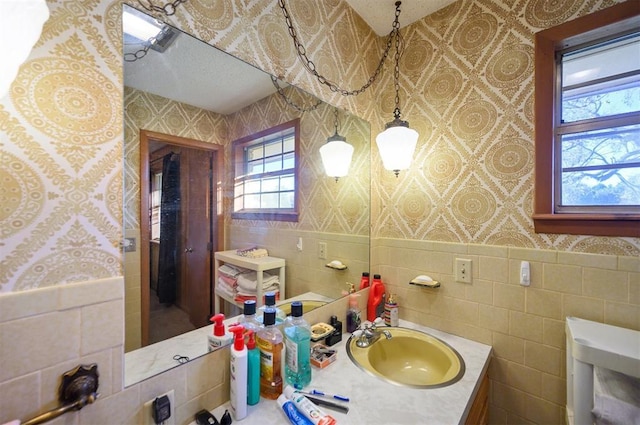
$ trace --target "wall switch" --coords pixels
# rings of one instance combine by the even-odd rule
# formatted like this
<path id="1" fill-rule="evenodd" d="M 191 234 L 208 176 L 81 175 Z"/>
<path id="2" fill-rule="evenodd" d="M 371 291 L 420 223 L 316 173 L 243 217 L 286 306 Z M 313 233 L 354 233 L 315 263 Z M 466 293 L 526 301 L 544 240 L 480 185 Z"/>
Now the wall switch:
<path id="1" fill-rule="evenodd" d="M 148 425 L 156 425 L 153 412 L 154 406 L 154 402 L 157 398 L 159 399 L 164 396 L 167 396 L 169 400 L 169 412 L 170 416 L 160 424 L 165 425 L 175 425 L 175 412 L 176 408 L 175 403 L 174 390 L 171 390 L 165 394 L 161 394 L 148 401 L 144 403 L 143 414 L 143 424 Z"/>
<path id="2" fill-rule="evenodd" d="M 124 252 L 135 252 L 136 250 L 136 238 L 132 237 L 125 237 L 122 244 L 124 249 Z"/>
<path id="3" fill-rule="evenodd" d="M 303 250 L 303 241 L 301 237 L 299 237 L 297 242 L 296 247 L 299 252 L 302 252 Z"/>
<path id="4" fill-rule="evenodd" d="M 318 258 L 326 260 L 328 255 L 327 250 L 327 243 L 325 242 L 319 242 L 318 247 Z"/>
<path id="5" fill-rule="evenodd" d="M 464 259 L 456 258 L 455 261 L 455 266 L 454 274 L 456 282 L 467 283 L 472 283 L 472 260 L 468 259 Z"/>
<path id="6" fill-rule="evenodd" d="M 530 286 L 530 265 L 528 261 L 523 261 L 521 262 L 520 271 L 520 284 L 524 286 Z"/>

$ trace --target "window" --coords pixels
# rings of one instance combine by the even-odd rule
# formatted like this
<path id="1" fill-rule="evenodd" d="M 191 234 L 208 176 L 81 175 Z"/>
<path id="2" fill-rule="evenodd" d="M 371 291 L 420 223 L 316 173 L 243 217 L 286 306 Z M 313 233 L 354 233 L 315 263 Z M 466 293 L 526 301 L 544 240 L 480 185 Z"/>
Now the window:
<path id="1" fill-rule="evenodd" d="M 534 222 L 537 233 L 584 234 L 606 236 L 640 236 L 640 3 L 628 1 L 587 16 L 536 33 L 535 115 L 536 149 Z"/>
<path id="2" fill-rule="evenodd" d="M 151 194 L 150 198 L 151 208 L 151 216 L 150 220 L 151 224 L 151 240 L 160 240 L 160 227 L 161 205 L 162 181 L 162 172 L 153 172 L 151 179 Z"/>
<path id="3" fill-rule="evenodd" d="M 232 217 L 242 219 L 255 219 L 285 221 L 298 221 L 298 199 L 297 190 L 298 184 L 299 120 L 294 120 L 233 142 L 234 178 L 234 203 Z"/>

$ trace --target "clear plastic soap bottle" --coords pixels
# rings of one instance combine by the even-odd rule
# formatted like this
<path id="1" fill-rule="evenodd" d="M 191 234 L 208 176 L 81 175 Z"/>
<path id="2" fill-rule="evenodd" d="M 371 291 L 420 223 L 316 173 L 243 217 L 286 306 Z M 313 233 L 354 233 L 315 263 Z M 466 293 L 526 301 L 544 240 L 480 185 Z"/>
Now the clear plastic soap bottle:
<path id="1" fill-rule="evenodd" d="M 282 364 L 283 336 L 279 329 L 275 326 L 276 313 L 273 308 L 267 308 L 264 314 L 264 328 L 260 329 L 257 335 L 257 344 L 260 351 L 260 358 L 261 362 L 260 373 L 260 395 L 268 399 L 276 400 L 282 392 L 282 374 L 281 370 Z"/>
<path id="2" fill-rule="evenodd" d="M 260 330 L 264 326 L 256 318 L 256 300 L 246 300 L 243 305 L 243 315 L 240 319 L 240 323 L 244 327 L 245 331 L 245 340 L 249 330 L 251 330 L 257 335 Z"/>
<path id="3" fill-rule="evenodd" d="M 297 389 L 301 389 L 309 385 L 311 378 L 310 351 L 310 345 L 311 331 L 310 326 L 303 317 L 303 304 L 299 301 L 295 301 L 291 303 L 291 310 L 292 314 L 285 320 L 284 328 L 285 344 L 286 348 L 285 377 L 286 383 Z"/>
<path id="4" fill-rule="evenodd" d="M 265 304 L 258 309 L 257 318 L 258 322 L 263 323 L 263 318 L 265 309 L 270 307 L 276 309 L 276 325 L 282 324 L 287 317 L 285 312 L 281 309 L 276 306 L 276 292 L 268 292 L 264 294 L 265 300 Z"/>

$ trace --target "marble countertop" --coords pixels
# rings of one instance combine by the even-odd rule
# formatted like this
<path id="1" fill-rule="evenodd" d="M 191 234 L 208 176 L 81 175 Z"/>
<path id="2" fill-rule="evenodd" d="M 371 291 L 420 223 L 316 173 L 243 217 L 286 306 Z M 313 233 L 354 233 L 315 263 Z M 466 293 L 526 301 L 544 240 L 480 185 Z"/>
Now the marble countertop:
<path id="1" fill-rule="evenodd" d="M 192 360 L 208 353 L 208 341 L 207 336 L 212 333 L 213 324 L 203 327 L 142 348 L 125 353 L 124 357 L 125 371 L 124 375 L 126 387 L 181 365 L 178 361 L 174 359 L 175 355 L 187 357 Z M 333 301 L 333 299 L 314 293 L 308 292 L 279 302 L 287 302 L 296 300 Z M 239 322 L 240 316 L 224 319 L 225 329 L 230 324 Z"/>
<path id="2" fill-rule="evenodd" d="M 480 384 L 480 379 L 487 369 L 492 348 L 486 345 L 406 321 L 400 320 L 400 326 L 421 330 L 441 339 L 457 350 L 464 359 L 466 370 L 461 380 L 447 387 L 431 389 L 415 389 L 393 385 L 360 370 L 348 357 L 345 346 L 350 334 L 344 334 L 341 342 L 333 346 L 339 352 L 336 361 L 323 369 L 313 368 L 311 385 L 304 390 L 316 389 L 331 393 L 344 395 L 350 398 L 350 411 L 346 414 L 322 407 L 324 411 L 334 417 L 340 425 L 347 424 L 415 424 L 422 423 L 445 424 L 459 424 L 464 422 Z M 260 403 L 254 406 L 249 406 L 249 415 L 237 423 L 247 425 L 282 424 L 289 423 L 284 413 L 275 401 L 261 399 Z M 220 419 L 225 410 L 230 408 L 228 402 L 213 411 L 216 418 Z"/>

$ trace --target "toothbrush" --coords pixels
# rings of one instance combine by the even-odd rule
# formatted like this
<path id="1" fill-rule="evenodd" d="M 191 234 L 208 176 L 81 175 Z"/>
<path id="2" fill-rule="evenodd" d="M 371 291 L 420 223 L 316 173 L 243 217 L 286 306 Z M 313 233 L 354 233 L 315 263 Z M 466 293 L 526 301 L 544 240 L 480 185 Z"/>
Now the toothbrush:
<path id="1" fill-rule="evenodd" d="M 315 389 L 311 390 L 310 395 L 318 395 L 333 398 L 340 401 L 349 402 L 350 400 L 348 397 L 336 394 L 325 393 L 325 392 L 318 390 Z"/>

